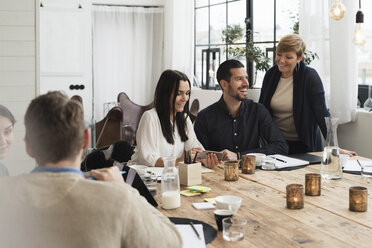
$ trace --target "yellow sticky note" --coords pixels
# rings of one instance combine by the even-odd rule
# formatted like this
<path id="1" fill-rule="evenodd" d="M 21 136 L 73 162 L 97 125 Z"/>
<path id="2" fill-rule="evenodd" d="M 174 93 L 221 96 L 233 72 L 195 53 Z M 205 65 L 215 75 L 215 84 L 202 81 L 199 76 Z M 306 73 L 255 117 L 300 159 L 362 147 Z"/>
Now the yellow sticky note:
<path id="1" fill-rule="evenodd" d="M 210 187 L 202 186 L 191 186 L 186 188 L 189 190 L 199 192 L 206 193 L 211 191 L 211 188 Z"/>
<path id="2" fill-rule="evenodd" d="M 215 198 L 204 198 L 204 201 L 209 202 L 213 204 L 217 203 L 215 202 Z"/>
<path id="3" fill-rule="evenodd" d="M 194 192 L 189 190 L 182 190 L 184 191 L 180 191 L 180 195 L 181 194 L 188 197 L 193 196 L 199 195 L 202 193 L 198 192 Z"/>

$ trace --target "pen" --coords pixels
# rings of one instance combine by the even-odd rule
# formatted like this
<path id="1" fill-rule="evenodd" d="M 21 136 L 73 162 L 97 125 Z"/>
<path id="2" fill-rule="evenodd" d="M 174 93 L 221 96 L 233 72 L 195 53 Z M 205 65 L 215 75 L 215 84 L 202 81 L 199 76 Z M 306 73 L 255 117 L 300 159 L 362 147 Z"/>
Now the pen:
<path id="1" fill-rule="evenodd" d="M 86 179 L 90 180 L 96 180 L 96 178 L 92 176 L 91 176 Z M 126 174 L 126 171 L 121 171 L 122 176 L 123 175 Z"/>
<path id="2" fill-rule="evenodd" d="M 272 157 L 276 160 L 284 163 L 287 163 L 287 161 L 274 157 Z"/>
<path id="3" fill-rule="evenodd" d="M 193 223 L 193 222 L 188 223 L 190 224 L 193 230 L 197 236 L 199 240 L 200 239 L 201 241 L 201 238 Z"/>
<path id="4" fill-rule="evenodd" d="M 196 159 L 198 154 L 198 152 L 196 152 L 193 160 L 193 163 L 196 163 Z"/>
<path id="5" fill-rule="evenodd" d="M 362 166 L 358 159 L 357 158 L 357 163 L 358 163 L 361 168 Z"/>

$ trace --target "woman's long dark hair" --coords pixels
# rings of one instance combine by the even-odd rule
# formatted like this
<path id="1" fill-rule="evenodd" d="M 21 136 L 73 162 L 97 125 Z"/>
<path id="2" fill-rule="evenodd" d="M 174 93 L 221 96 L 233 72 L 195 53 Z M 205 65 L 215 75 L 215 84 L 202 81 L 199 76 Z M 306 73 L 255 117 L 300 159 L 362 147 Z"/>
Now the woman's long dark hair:
<path id="1" fill-rule="evenodd" d="M 0 116 L 2 116 L 9 119 L 9 121 L 12 123 L 13 127 L 16 121 L 13 115 L 9 110 L 9 109 L 5 107 L 6 106 L 0 104 Z"/>
<path id="2" fill-rule="evenodd" d="M 169 144 L 174 144 L 174 126 L 176 125 L 171 125 L 171 121 L 170 116 L 172 109 L 170 104 L 170 100 L 172 100 L 174 106 L 178 91 L 179 87 L 180 80 L 187 81 L 191 90 L 190 82 L 187 76 L 183 73 L 176 70 L 165 70 L 161 75 L 157 84 L 155 92 L 154 103 L 161 125 L 163 135 L 166 139 Z M 189 115 L 189 102 L 188 100 L 184 107 L 183 112 L 176 112 L 173 118 L 174 122 L 175 122 L 182 141 L 184 142 L 188 140 L 185 129 L 187 128 L 186 120 Z M 170 98 L 174 92 L 173 99 Z"/>

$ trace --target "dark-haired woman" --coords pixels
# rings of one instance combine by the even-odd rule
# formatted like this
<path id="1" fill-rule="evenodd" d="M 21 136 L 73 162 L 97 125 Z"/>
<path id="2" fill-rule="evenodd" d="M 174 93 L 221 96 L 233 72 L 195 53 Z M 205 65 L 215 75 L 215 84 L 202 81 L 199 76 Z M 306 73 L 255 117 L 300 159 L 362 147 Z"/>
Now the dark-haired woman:
<path id="1" fill-rule="evenodd" d="M 15 122 L 15 119 L 11 112 L 4 106 L 0 104 L 0 160 L 4 158 L 10 147 L 13 141 L 13 130 Z M 0 162 L 0 177 L 9 176 L 9 173 L 7 167 Z"/>
<path id="2" fill-rule="evenodd" d="M 204 148 L 197 139 L 193 129 L 193 126 L 188 116 L 189 114 L 190 82 L 188 78 L 184 73 L 174 70 L 166 70 L 161 75 L 155 90 L 154 108 L 144 113 L 140 121 L 136 136 L 137 146 L 130 162 L 143 165 L 152 166 L 164 166 L 162 157 L 175 157 L 177 162 L 184 160 L 184 151 L 200 151 Z M 209 165 L 218 163 L 216 155 L 214 154 L 207 158 L 205 162 Z"/>

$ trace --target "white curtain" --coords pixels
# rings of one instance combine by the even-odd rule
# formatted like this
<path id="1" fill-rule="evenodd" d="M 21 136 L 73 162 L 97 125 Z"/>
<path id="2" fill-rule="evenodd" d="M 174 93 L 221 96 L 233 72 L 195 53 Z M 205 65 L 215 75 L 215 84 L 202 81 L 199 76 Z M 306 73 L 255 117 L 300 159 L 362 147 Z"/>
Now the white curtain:
<path id="1" fill-rule="evenodd" d="M 129 96 L 131 100 L 138 104 L 143 105 L 149 104 L 153 99 L 156 83 L 162 71 L 163 65 L 163 8 L 134 7 L 112 6 L 93 6 L 93 66 L 94 98 L 94 108 L 95 118 L 97 121 L 103 119 L 103 104 L 107 102 L 114 102 L 119 92 L 125 92 Z"/>
<path id="2" fill-rule="evenodd" d="M 333 0 L 326 1 L 320 0 L 312 0 L 310 1 L 300 1 L 300 21 L 299 30 L 307 45 L 307 49 L 317 53 L 319 56 L 319 60 L 315 60 L 310 66 L 316 69 L 322 79 L 326 94 L 327 104 L 333 117 L 339 118 L 339 123 L 345 123 L 354 120 L 356 112 L 357 92 L 357 74 L 356 51 L 352 40 L 355 23 L 355 14 L 357 10 L 357 1 L 349 0 L 342 0 L 348 10 L 345 16 L 341 21 L 335 21 L 329 18 L 328 12 L 330 4 Z"/>

